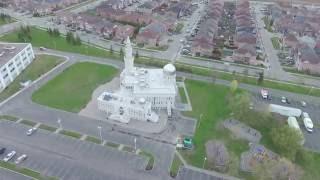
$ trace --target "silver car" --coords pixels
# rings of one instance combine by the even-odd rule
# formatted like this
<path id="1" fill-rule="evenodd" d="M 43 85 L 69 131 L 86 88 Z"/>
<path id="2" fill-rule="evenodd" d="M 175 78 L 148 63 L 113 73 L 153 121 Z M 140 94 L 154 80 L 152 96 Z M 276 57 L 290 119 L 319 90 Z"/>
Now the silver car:
<path id="1" fill-rule="evenodd" d="M 11 152 L 7 154 L 7 155 L 3 160 L 4 162 L 8 162 L 10 160 L 16 155 L 16 151 L 11 151 Z"/>

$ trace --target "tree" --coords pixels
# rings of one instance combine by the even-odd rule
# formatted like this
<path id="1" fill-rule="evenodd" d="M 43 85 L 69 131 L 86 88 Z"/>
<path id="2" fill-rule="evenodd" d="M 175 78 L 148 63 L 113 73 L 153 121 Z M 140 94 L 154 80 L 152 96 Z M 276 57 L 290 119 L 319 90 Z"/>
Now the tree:
<path id="1" fill-rule="evenodd" d="M 230 90 L 233 95 L 236 91 L 238 87 L 238 81 L 237 80 L 233 80 L 230 84 Z"/>
<path id="2" fill-rule="evenodd" d="M 301 179 L 302 175 L 302 170 L 291 162 L 286 159 L 282 158 L 278 160 L 270 160 L 257 164 L 253 171 L 253 175 L 257 178 L 255 179 L 264 180 L 286 180 L 290 179 L 295 180 Z"/>
<path id="3" fill-rule="evenodd" d="M 285 125 L 286 126 L 277 127 L 272 129 L 271 132 L 271 139 L 274 145 L 280 153 L 286 157 L 291 160 L 295 160 L 296 155 L 298 151 L 298 150 L 302 148 L 301 142 L 303 139 L 302 135 L 299 131 L 295 129 Z"/>
<path id="4" fill-rule="evenodd" d="M 110 46 L 110 54 L 113 54 L 114 50 L 113 49 L 112 43 Z"/>
<path id="5" fill-rule="evenodd" d="M 138 59 L 139 57 L 139 53 L 140 52 L 136 51 L 135 58 Z"/>
<path id="6" fill-rule="evenodd" d="M 258 80 L 257 79 L 258 84 L 262 84 L 264 80 L 264 73 L 263 72 L 259 72 L 258 75 L 259 75 Z"/>
<path id="7" fill-rule="evenodd" d="M 66 40 L 69 44 L 70 43 L 72 42 L 72 38 L 73 36 L 72 32 L 67 32 L 66 36 Z"/>
<path id="8" fill-rule="evenodd" d="M 59 29 L 57 28 L 56 27 L 53 31 L 53 35 L 57 37 L 61 36 L 60 35 Z"/>
<path id="9" fill-rule="evenodd" d="M 124 53 L 122 47 L 120 49 L 120 57 L 123 57 L 124 55 Z"/>
<path id="10" fill-rule="evenodd" d="M 51 28 L 48 28 L 48 31 L 47 31 L 50 36 L 52 36 L 53 32 Z"/>
<path id="11" fill-rule="evenodd" d="M 77 34 L 74 40 L 74 44 L 77 45 L 81 45 L 81 40 L 79 36 Z"/>
<path id="12" fill-rule="evenodd" d="M 220 49 L 216 47 L 215 47 L 212 52 L 212 55 L 214 59 L 221 59 L 222 53 Z"/>
<path id="13" fill-rule="evenodd" d="M 229 104 L 232 111 L 235 117 L 240 120 L 243 119 L 245 119 L 247 115 L 248 114 L 250 109 L 249 110 L 250 104 L 250 97 L 248 93 L 241 92 L 243 93 L 238 93 L 232 94 L 231 98 L 229 100 Z"/>

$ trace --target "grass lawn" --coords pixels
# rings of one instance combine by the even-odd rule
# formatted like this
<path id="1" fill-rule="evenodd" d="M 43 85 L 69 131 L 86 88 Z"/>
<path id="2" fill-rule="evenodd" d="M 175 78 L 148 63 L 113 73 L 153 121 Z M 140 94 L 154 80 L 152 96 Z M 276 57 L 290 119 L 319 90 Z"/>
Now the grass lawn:
<path id="1" fill-rule="evenodd" d="M 31 126 L 32 127 L 36 125 L 37 123 L 34 122 L 29 120 L 23 120 L 19 123 L 24 124 L 28 126 Z"/>
<path id="2" fill-rule="evenodd" d="M 65 130 L 61 130 L 59 133 L 64 135 L 78 139 L 80 139 L 82 135 L 80 133 L 72 131 Z"/>
<path id="3" fill-rule="evenodd" d="M 229 116 L 230 112 L 226 98 L 228 95 L 229 87 L 224 86 L 205 83 L 197 81 L 187 80 L 185 82 L 189 95 L 193 109 L 193 112 L 186 112 L 185 115 L 193 117 L 199 119 L 200 115 L 203 115 L 199 126 L 197 129 L 193 138 L 195 147 L 192 151 L 186 150 L 182 150 L 181 153 L 189 164 L 202 168 L 203 164 L 203 160 L 206 155 L 205 150 L 205 143 L 209 140 L 215 139 L 216 140 L 220 140 L 224 142 L 228 150 L 231 155 L 232 159 L 230 166 L 238 168 L 239 164 L 239 155 L 248 149 L 248 142 L 232 138 L 229 132 L 220 127 L 220 123 Z M 232 175 L 238 175 L 238 171 L 233 168 L 229 168 L 235 172 L 231 172 Z"/>
<path id="4" fill-rule="evenodd" d="M 111 142 L 107 142 L 106 145 L 106 146 L 114 148 L 118 148 L 120 145 L 116 143 Z"/>
<path id="5" fill-rule="evenodd" d="M 146 156 L 144 157 L 148 158 L 148 162 L 146 168 L 146 170 L 151 170 L 153 168 L 154 162 L 155 161 L 154 157 L 151 153 L 144 151 L 140 151 L 139 155 Z"/>
<path id="6" fill-rule="evenodd" d="M 54 132 L 58 129 L 56 127 L 50 126 L 43 124 L 42 123 L 39 127 L 39 129 L 41 129 L 46 130 L 52 132 Z"/>
<path id="7" fill-rule="evenodd" d="M 20 82 L 23 82 L 29 80 L 33 81 L 39 78 L 39 77 L 47 72 L 62 62 L 64 60 L 61 58 L 56 56 L 44 55 L 38 55 L 34 61 L 24 70 L 9 86 L 5 88 L 5 90 L 0 93 L 0 101 L 2 101 L 6 99 L 15 93 L 18 92 L 21 88 Z"/>
<path id="8" fill-rule="evenodd" d="M 60 109 L 72 112 L 78 112 L 85 107 L 87 103 L 91 100 L 91 96 L 94 90 L 100 85 L 105 83 L 109 81 L 117 74 L 117 70 L 110 66 L 87 62 L 82 62 L 73 65 L 65 70 L 65 71 L 50 81 L 38 90 L 32 95 L 32 100 L 37 103 L 48 106 L 54 108 Z"/>
<path id="9" fill-rule="evenodd" d="M 187 103 L 187 98 L 183 87 L 179 87 L 179 92 L 182 104 L 183 103 Z"/>
<path id="10" fill-rule="evenodd" d="M 31 42 L 33 46 L 40 47 L 44 47 L 57 50 L 62 51 L 77 53 L 86 55 L 102 57 L 119 58 L 119 55 L 114 54 L 110 54 L 108 51 L 91 46 L 90 46 L 83 44 L 79 46 L 75 46 L 71 44 L 67 43 L 66 39 L 63 37 L 55 37 L 51 36 L 44 30 L 33 27 L 31 27 L 31 35 L 32 39 Z M 12 42 L 21 42 L 18 38 L 18 33 L 17 31 L 15 32 L 9 33 L 5 35 L 0 38 L 1 41 Z"/>
<path id="11" fill-rule="evenodd" d="M 11 18 L 8 18 L 4 19 L 0 18 L 0 26 L 14 22 L 15 21 Z"/>
<path id="12" fill-rule="evenodd" d="M 263 17 L 262 20 L 263 20 L 265 25 L 265 30 L 266 28 L 269 32 L 273 32 L 272 27 L 270 25 L 270 21 L 267 17 Z"/>
<path id="13" fill-rule="evenodd" d="M 0 115 L 0 119 L 3 119 L 16 122 L 18 119 L 18 118 L 13 116 L 7 115 Z"/>
<path id="14" fill-rule="evenodd" d="M 122 150 L 127 152 L 131 152 L 131 153 L 135 151 L 135 149 L 133 147 L 129 146 L 124 146 Z"/>
<path id="15" fill-rule="evenodd" d="M 271 40 L 272 44 L 274 48 L 274 49 L 279 50 L 280 48 L 280 41 L 278 40 L 281 40 L 277 37 L 272 37 Z"/>
<path id="16" fill-rule="evenodd" d="M 178 156 L 176 155 L 175 155 L 171 165 L 170 172 L 170 176 L 172 177 L 176 177 L 178 173 L 179 169 L 182 164 L 182 163 Z"/>
<path id="17" fill-rule="evenodd" d="M 42 179 L 51 180 L 58 180 L 58 178 L 53 177 L 49 177 L 41 175 L 39 172 L 31 170 L 32 169 L 25 168 L 21 168 L 12 163 L 1 161 L 0 162 L 0 167 L 2 167 L 2 168 L 11 170 L 15 172 L 20 173 L 33 178 L 37 180 L 44 180 Z"/>
<path id="18" fill-rule="evenodd" d="M 100 144 L 102 143 L 101 140 L 95 137 L 91 136 L 87 136 L 85 140 L 93 143 Z"/>

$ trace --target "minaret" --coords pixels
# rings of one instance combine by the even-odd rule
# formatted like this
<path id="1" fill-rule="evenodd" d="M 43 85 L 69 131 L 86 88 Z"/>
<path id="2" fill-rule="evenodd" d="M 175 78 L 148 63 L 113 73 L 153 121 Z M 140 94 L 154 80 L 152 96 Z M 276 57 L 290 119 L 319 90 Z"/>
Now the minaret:
<path id="1" fill-rule="evenodd" d="M 132 54 L 132 48 L 131 44 L 130 39 L 128 36 L 125 42 L 125 53 L 124 57 L 125 67 L 125 71 L 128 73 L 132 72 L 134 68 L 134 58 Z"/>

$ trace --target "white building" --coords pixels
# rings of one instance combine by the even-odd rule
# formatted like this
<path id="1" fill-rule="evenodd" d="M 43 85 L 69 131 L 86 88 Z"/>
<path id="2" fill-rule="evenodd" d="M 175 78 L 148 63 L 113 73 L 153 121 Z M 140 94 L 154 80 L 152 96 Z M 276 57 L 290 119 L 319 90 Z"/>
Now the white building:
<path id="1" fill-rule="evenodd" d="M 131 109 L 136 109 L 133 111 L 145 111 L 142 113 L 138 113 L 138 116 L 129 113 L 122 117 L 118 117 L 117 119 L 123 122 L 128 122 L 132 119 L 136 119 L 146 121 L 150 121 L 154 122 L 158 121 L 158 117 L 153 115 L 152 110 L 158 109 L 163 109 L 167 110 L 169 115 L 171 114 L 171 110 L 175 104 L 175 98 L 177 94 L 176 77 L 176 70 L 173 64 L 169 64 L 165 65 L 163 69 L 150 69 L 134 67 L 134 58 L 132 54 L 132 46 L 128 37 L 125 43 L 125 57 L 124 55 L 125 68 L 120 75 L 120 90 L 112 95 L 116 97 L 123 99 L 122 101 L 116 100 L 111 101 L 113 102 L 106 102 L 104 96 L 107 94 L 111 95 L 113 93 L 108 93 L 104 92 L 98 99 L 99 109 L 105 111 L 111 117 L 110 113 L 112 114 L 116 112 L 118 116 L 120 108 L 125 111 Z M 136 102 L 140 103 L 144 101 L 143 108 L 133 105 L 129 103 L 123 103 L 125 101 L 132 102 Z M 151 116 L 154 119 L 150 119 Z M 123 119 L 127 118 L 127 120 Z"/>
<path id="2" fill-rule="evenodd" d="M 105 111 L 111 119 L 116 119 L 122 122 L 127 123 L 131 120 L 129 119 L 134 119 L 138 120 L 145 121 L 157 122 L 159 118 L 157 114 L 154 113 L 151 109 L 151 104 L 150 102 L 146 102 L 144 98 L 136 99 L 119 95 L 120 94 L 104 92 L 98 98 L 98 108 L 101 110 Z"/>
<path id="3" fill-rule="evenodd" d="M 21 72 L 33 61 L 35 57 L 31 44 L 23 43 L 0 43 L 0 91 L 3 91 Z"/>

